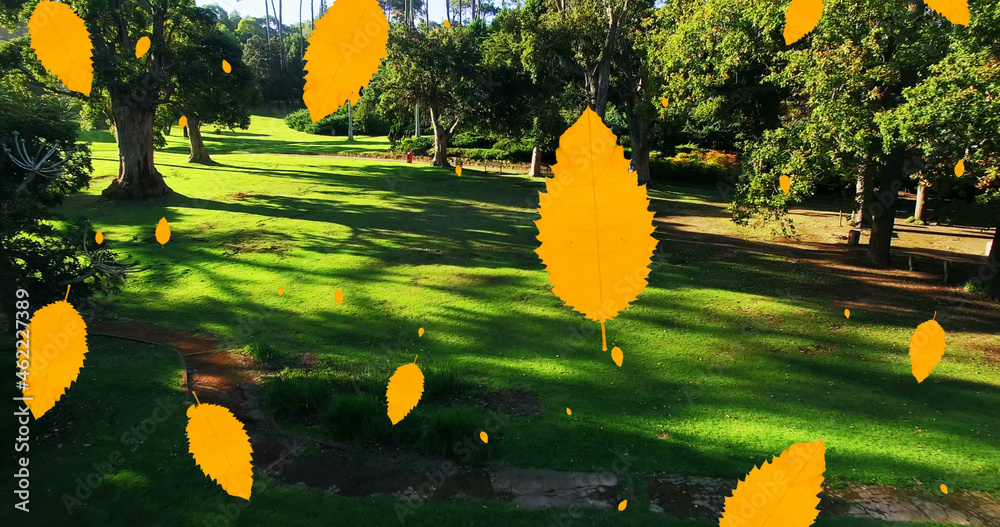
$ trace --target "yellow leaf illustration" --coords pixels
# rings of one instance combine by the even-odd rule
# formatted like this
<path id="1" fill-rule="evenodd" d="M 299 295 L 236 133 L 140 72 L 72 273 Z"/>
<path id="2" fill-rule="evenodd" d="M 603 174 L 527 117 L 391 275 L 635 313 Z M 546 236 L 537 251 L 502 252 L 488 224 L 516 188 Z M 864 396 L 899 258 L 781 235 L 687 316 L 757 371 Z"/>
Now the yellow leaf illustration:
<path id="1" fill-rule="evenodd" d="M 282 296 L 283 294 L 283 287 L 281 286 L 279 286 L 279 288 L 278 292 L 279 296 Z"/>
<path id="2" fill-rule="evenodd" d="M 602 331 L 602 349 L 607 350 L 605 321 L 613 318 L 640 294 L 646 285 L 650 261 L 657 243 L 653 235 L 653 212 L 648 210 L 646 187 L 637 185 L 635 173 L 629 173 L 629 161 L 624 158 L 623 148 L 616 143 L 616 137 L 590 108 L 561 136 L 553 177 L 546 180 L 546 192 L 539 194 L 541 219 L 536 221 L 540 245 L 536 250 L 547 270 L 554 293 L 568 305 L 592 320 L 600 322 Z"/>
<path id="3" fill-rule="evenodd" d="M 964 164 L 964 160 L 960 160 L 956 165 L 954 170 L 957 177 L 961 177 L 964 175 L 965 169 Z"/>
<path id="4" fill-rule="evenodd" d="M 95 235 L 95 240 L 98 244 L 102 244 L 104 238 L 101 230 L 98 230 Z"/>
<path id="5" fill-rule="evenodd" d="M 387 388 L 387 414 L 394 425 L 401 421 L 418 403 L 423 393 L 424 385 L 424 376 L 416 363 L 416 357 L 414 363 L 406 364 L 398 368 L 390 378 Z"/>
<path id="6" fill-rule="evenodd" d="M 155 230 L 155 238 L 162 246 L 169 241 L 171 233 L 169 225 L 164 216 L 159 222 Z"/>
<path id="7" fill-rule="evenodd" d="M 945 484 L 941 484 L 940 486 L 940 490 L 945 494 L 948 494 L 948 488 Z"/>
<path id="8" fill-rule="evenodd" d="M 611 355 L 613 360 L 618 367 L 621 367 L 623 362 L 623 355 L 622 351 L 618 346 L 613 347 Z"/>
<path id="9" fill-rule="evenodd" d="M 76 381 L 88 350 L 86 338 L 86 324 L 74 307 L 67 301 L 70 287 L 68 286 L 65 300 L 52 303 L 36 311 L 30 320 L 26 330 L 30 344 L 30 353 L 28 368 L 21 368 L 21 372 L 27 371 L 27 379 L 22 389 L 23 397 L 32 399 L 24 401 L 37 420 L 59 401 L 69 386 Z"/>
<path id="10" fill-rule="evenodd" d="M 790 45 L 800 39 L 815 28 L 821 18 L 823 8 L 823 4 L 821 0 L 791 0 L 785 16 L 785 27 L 783 33 L 786 45 Z"/>
<path id="11" fill-rule="evenodd" d="M 252 456 L 252 447 L 243 425 L 227 408 L 212 404 L 203 404 L 199 403 L 187 409 L 189 421 L 186 430 L 189 443 L 189 451 L 206 476 L 215 480 L 228 494 L 250 500 L 253 481 Z"/>
<path id="12" fill-rule="evenodd" d="M 849 319 L 850 317 L 850 311 L 849 309 L 845 309 L 844 311 L 845 317 Z"/>
<path id="13" fill-rule="evenodd" d="M 338 289 L 335 292 L 335 301 L 336 301 L 339 306 L 343 303 L 344 295 L 342 291 Z"/>
<path id="14" fill-rule="evenodd" d="M 181 116 L 178 122 L 180 128 L 182 128 L 182 129 L 187 126 L 187 120 L 186 116 Z"/>
<path id="15" fill-rule="evenodd" d="M 668 101 L 665 97 L 661 97 L 661 103 L 663 107 L 667 107 L 668 105 Z"/>
<path id="16" fill-rule="evenodd" d="M 926 379 L 934 368 L 941 360 L 945 347 L 945 332 L 938 322 L 932 319 L 920 324 L 916 329 L 911 338 L 909 355 L 911 360 L 912 373 L 919 383 Z"/>
<path id="17" fill-rule="evenodd" d="M 572 415 L 572 413 L 571 409 L 567 407 L 566 410 L 567 415 Z"/>
<path id="18" fill-rule="evenodd" d="M 622 500 L 618 505 L 618 510 L 620 511 L 624 511 L 627 506 L 627 500 Z"/>
<path id="19" fill-rule="evenodd" d="M 421 337 L 424 333 L 424 327 L 423 329 L 422 327 L 418 329 L 418 336 Z"/>
<path id="20" fill-rule="evenodd" d="M 968 25 L 970 20 L 970 14 L 967 0 L 926 0 L 926 5 L 943 16 L 952 23 L 962 25 Z"/>
<path id="21" fill-rule="evenodd" d="M 229 73 L 231 73 L 231 65 L 226 60 L 222 60 L 222 67 L 224 72 L 228 74 Z"/>
<path id="22" fill-rule="evenodd" d="M 450 29 L 451 26 L 450 21 L 446 20 L 443 23 L 444 27 Z"/>
<path id="23" fill-rule="evenodd" d="M 136 58 L 139 58 L 146 54 L 150 48 L 151 44 L 150 40 L 148 36 L 143 36 L 137 41 L 135 49 L 135 54 Z"/>
<path id="24" fill-rule="evenodd" d="M 480 438 L 483 442 L 484 443 L 488 443 L 488 435 L 485 431 L 481 431 L 480 434 Z"/>
<path id="25" fill-rule="evenodd" d="M 460 177 L 462 173 L 462 167 L 460 166 L 456 166 L 455 169 L 456 174 Z"/>
<path id="26" fill-rule="evenodd" d="M 67 4 L 47 0 L 43 0 L 34 9 L 28 23 L 28 28 L 31 38 L 31 45 L 38 59 L 47 70 L 60 79 L 68 89 L 90 96 L 93 79 L 93 47 L 89 33 L 84 22 Z"/>
<path id="27" fill-rule="evenodd" d="M 725 498 L 725 507 L 719 527 L 807 527 L 813 524 L 819 512 L 816 508 L 820 501 L 819 495 L 825 469 L 825 445 L 823 440 L 807 443 L 795 443 L 770 462 L 763 463 L 760 468 L 754 467 L 743 481 L 739 482 L 732 496 Z"/>
<path id="28" fill-rule="evenodd" d="M 317 20 L 304 57 L 306 73 L 303 99 L 314 122 L 336 111 L 346 102 L 358 102 L 360 88 L 367 86 L 386 54 L 389 24 L 377 0 L 336 0 L 323 17 Z"/>
<path id="29" fill-rule="evenodd" d="M 789 177 L 783 174 L 779 179 L 779 183 L 783 193 L 787 195 L 789 193 L 790 189 L 791 182 Z"/>

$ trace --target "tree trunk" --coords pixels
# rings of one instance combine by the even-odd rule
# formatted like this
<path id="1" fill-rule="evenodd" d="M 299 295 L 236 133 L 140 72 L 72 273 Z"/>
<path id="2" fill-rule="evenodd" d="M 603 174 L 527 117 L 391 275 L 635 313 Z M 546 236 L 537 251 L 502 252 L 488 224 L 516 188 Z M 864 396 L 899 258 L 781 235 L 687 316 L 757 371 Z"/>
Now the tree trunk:
<path id="1" fill-rule="evenodd" d="M 447 20 L 450 25 L 451 23 L 451 13 L 450 8 L 451 0 L 445 0 L 446 8 L 446 20 Z"/>
<path id="2" fill-rule="evenodd" d="M 200 132 L 201 123 L 195 118 L 189 116 L 188 123 L 188 131 L 190 150 L 189 163 L 210 164 L 212 161 L 205 148 L 202 136 Z"/>
<path id="3" fill-rule="evenodd" d="M 916 196 L 916 202 L 914 214 L 913 216 L 916 221 L 923 221 L 925 205 L 926 205 L 926 189 L 927 185 L 922 179 L 919 183 Z"/>
<path id="4" fill-rule="evenodd" d="M 348 141 L 354 141 L 353 130 L 353 126 L 352 107 L 349 101 L 347 105 L 348 107 Z"/>
<path id="5" fill-rule="evenodd" d="M 270 9 L 268 4 L 269 0 L 264 0 L 265 6 L 265 31 L 268 44 L 269 47 L 270 45 L 271 38 L 270 33 Z"/>
<path id="6" fill-rule="evenodd" d="M 153 127 L 155 116 L 155 106 L 135 104 L 126 100 L 128 93 L 123 93 L 118 96 L 112 95 L 112 111 L 116 128 L 120 163 L 120 171 L 114 182 L 101 194 L 108 199 L 148 199 L 162 196 L 172 192 L 154 166 Z"/>
<path id="7" fill-rule="evenodd" d="M 314 0 L 310 0 L 310 5 L 311 27 L 311 31 L 315 31 L 315 17 L 314 4 Z"/>
<path id="8" fill-rule="evenodd" d="M 637 184 L 644 185 L 650 183 L 650 152 L 651 146 L 648 134 L 649 127 L 648 117 L 636 106 L 643 103 L 641 85 L 630 95 L 632 99 L 626 106 L 632 153 L 630 167 L 637 175 Z"/>
<path id="9" fill-rule="evenodd" d="M 537 145 L 533 147 L 530 169 L 528 175 L 531 177 L 542 177 L 541 166 L 541 153 L 540 149 Z"/>
<path id="10" fill-rule="evenodd" d="M 867 169 L 863 169 L 859 174 L 856 183 L 856 189 L 853 212 L 849 223 L 860 228 L 870 228 L 871 224 L 870 220 L 871 216 L 867 212 L 867 208 L 870 201 L 871 190 L 873 186 L 874 179 L 872 174 L 868 173 Z"/>
<path id="11" fill-rule="evenodd" d="M 996 226 L 991 249 L 986 266 L 991 274 L 989 281 L 986 284 L 986 291 L 988 296 L 995 300 L 1000 300 L 1000 269 L 998 269 L 998 260 L 1000 260 L 1000 226 Z"/>
<path id="12" fill-rule="evenodd" d="M 447 158 L 447 152 L 449 143 L 453 133 L 458 124 L 458 119 L 454 122 L 450 130 L 446 129 L 441 123 L 439 113 L 433 105 L 429 107 L 434 134 L 434 156 L 432 162 L 433 166 L 444 167 L 446 168 L 451 166 Z"/>
<path id="13" fill-rule="evenodd" d="M 869 208 L 873 217 L 867 257 L 877 267 L 887 267 L 890 262 L 890 250 L 898 199 L 898 193 L 901 187 L 902 163 L 906 151 L 902 148 L 895 148 L 881 168 L 881 175 L 876 199 L 871 201 Z"/>

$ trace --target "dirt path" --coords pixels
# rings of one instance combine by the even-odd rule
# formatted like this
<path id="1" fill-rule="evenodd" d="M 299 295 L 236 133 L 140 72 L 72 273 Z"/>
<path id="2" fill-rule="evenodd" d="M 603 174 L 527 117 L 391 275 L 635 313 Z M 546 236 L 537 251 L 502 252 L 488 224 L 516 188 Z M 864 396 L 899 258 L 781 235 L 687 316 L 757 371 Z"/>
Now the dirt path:
<path id="1" fill-rule="evenodd" d="M 361 462 L 358 448 L 327 448 L 327 455 L 306 457 L 296 454 L 310 441 L 282 433 L 260 408 L 256 378 L 262 373 L 248 358 L 232 351 L 220 350 L 215 338 L 160 328 L 151 324 L 126 324 L 92 324 L 90 335 L 126 339 L 174 347 L 183 359 L 187 388 L 196 392 L 202 402 L 222 405 L 231 410 L 244 424 L 253 447 L 253 463 L 288 484 L 303 485 L 350 497 L 393 496 L 413 508 L 426 501 L 473 498 L 511 501 L 524 509 L 554 509 L 553 515 L 570 514 L 559 510 L 586 508 L 612 510 L 622 499 L 629 499 L 632 507 L 639 505 L 616 473 L 586 473 L 493 466 L 458 466 L 445 459 L 422 459 L 403 471 L 385 459 Z M 1000 502 L 985 493 L 969 491 L 935 495 L 889 487 L 861 486 L 843 490 L 823 489 L 820 506 L 821 516 L 851 516 L 897 521 L 933 521 L 985 527 L 1000 526 Z M 737 483 L 730 480 L 669 475 L 650 476 L 646 482 L 652 511 L 678 518 L 719 518 L 725 500 Z"/>

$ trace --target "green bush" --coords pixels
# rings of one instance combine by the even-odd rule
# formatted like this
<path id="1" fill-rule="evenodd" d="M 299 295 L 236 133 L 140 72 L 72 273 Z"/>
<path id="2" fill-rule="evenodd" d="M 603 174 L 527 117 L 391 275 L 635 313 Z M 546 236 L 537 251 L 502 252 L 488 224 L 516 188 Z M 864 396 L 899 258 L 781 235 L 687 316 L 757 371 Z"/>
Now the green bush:
<path id="1" fill-rule="evenodd" d="M 483 427 L 483 419 L 476 408 L 463 405 L 457 405 L 430 413 L 427 424 L 424 426 L 421 438 L 421 446 L 431 453 L 452 455 L 454 445 L 468 438 L 477 438 Z"/>
<path id="2" fill-rule="evenodd" d="M 682 145 L 677 147 L 679 153 L 672 158 L 665 158 L 655 154 L 651 156 L 650 165 L 651 179 L 656 182 L 683 183 L 705 185 L 713 185 L 720 181 L 726 181 L 732 178 L 738 171 L 738 165 L 736 156 L 715 151 L 682 151 L 691 145 Z"/>
<path id="3" fill-rule="evenodd" d="M 253 358 L 256 363 L 261 364 L 267 364 L 278 358 L 279 354 L 277 346 L 267 341 L 256 341 L 244 347 L 243 352 Z"/>
<path id="4" fill-rule="evenodd" d="M 424 385 L 425 393 L 428 397 L 454 395 L 458 394 L 464 391 L 465 385 L 456 369 L 449 367 L 430 367 L 425 369 L 425 381 Z"/>
<path id="5" fill-rule="evenodd" d="M 986 295 L 986 288 L 984 284 L 980 279 L 976 278 L 972 278 L 967 281 L 964 285 L 964 290 L 968 293 L 978 296 L 982 296 Z"/>
<path id="6" fill-rule="evenodd" d="M 458 148 L 488 148 L 493 146 L 494 141 L 486 136 L 470 133 L 459 133 L 454 136 L 450 142 L 450 146 Z"/>
<path id="7" fill-rule="evenodd" d="M 308 109 L 301 109 L 303 110 L 298 110 L 287 115 L 284 120 L 286 125 L 290 128 L 297 131 L 303 132 L 308 125 L 312 124 L 312 120 Z"/>
<path id="8" fill-rule="evenodd" d="M 332 136 L 346 136 L 348 129 L 348 119 L 346 115 L 341 115 L 337 113 L 325 117 L 316 122 L 306 126 L 305 131 L 310 134 Z"/>
<path id="9" fill-rule="evenodd" d="M 330 397 L 330 389 L 328 383 L 323 379 L 306 374 L 296 372 L 277 377 L 272 377 L 265 380 L 262 390 L 262 398 L 265 408 L 273 414 L 284 416 L 297 416 L 314 415 L 323 407 Z"/>
<path id="10" fill-rule="evenodd" d="M 407 152 L 412 152 L 416 155 L 428 155 L 434 144 L 433 138 L 429 137 L 422 137 L 418 138 L 410 136 L 401 140 L 397 149 L 398 151 Z"/>
<path id="11" fill-rule="evenodd" d="M 376 422 L 377 418 L 388 421 L 385 412 L 381 410 L 378 398 L 373 395 L 345 394 L 335 396 L 324 406 L 320 416 L 320 422 L 335 438 L 349 441 L 361 438 L 368 438 L 378 435 L 380 428 Z"/>

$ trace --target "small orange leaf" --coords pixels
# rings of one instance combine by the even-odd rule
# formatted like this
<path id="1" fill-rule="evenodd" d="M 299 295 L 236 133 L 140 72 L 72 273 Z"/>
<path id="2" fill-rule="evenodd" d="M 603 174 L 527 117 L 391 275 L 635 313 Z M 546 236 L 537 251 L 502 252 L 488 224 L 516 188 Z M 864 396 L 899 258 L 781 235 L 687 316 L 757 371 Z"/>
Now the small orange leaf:
<path id="1" fill-rule="evenodd" d="M 335 301 L 336 301 L 338 305 L 342 305 L 344 296 L 343 292 L 341 290 L 337 289 L 335 292 Z"/>
<path id="2" fill-rule="evenodd" d="M 954 170 L 957 177 L 961 177 L 964 175 L 965 169 L 964 164 L 964 160 L 960 160 L 956 165 Z"/>
<path id="3" fill-rule="evenodd" d="M 187 120 L 186 116 L 181 116 L 178 122 L 180 128 L 183 128 L 187 126 Z"/>
<path id="4" fill-rule="evenodd" d="M 844 312 L 845 317 L 849 319 L 850 317 L 850 311 L 849 309 L 845 309 Z"/>
<path id="5" fill-rule="evenodd" d="M 485 431 L 481 431 L 480 434 L 480 438 L 483 442 L 484 443 L 488 443 L 488 435 Z"/>
<path id="6" fill-rule="evenodd" d="M 394 425 L 406 417 L 417 404 L 422 396 L 424 387 L 424 376 L 415 362 L 400 366 L 390 378 L 387 388 L 386 396 L 387 400 L 387 414 Z"/>
<path id="7" fill-rule="evenodd" d="M 226 60 L 222 60 L 222 68 L 225 73 L 231 73 L 231 65 Z"/>
<path id="8" fill-rule="evenodd" d="M 189 443 L 189 451 L 205 475 L 215 480 L 228 494 L 250 500 L 253 481 L 252 462 L 252 447 L 243 425 L 227 408 L 212 404 L 197 404 L 188 408 L 187 413 L 189 420 L 186 430 Z"/>
<path id="9" fill-rule="evenodd" d="M 940 490 L 945 494 L 948 494 L 948 488 L 945 484 L 941 484 L 940 486 Z"/>
<path id="10" fill-rule="evenodd" d="M 663 107 L 667 107 L 668 105 L 668 101 L 665 97 L 661 97 L 661 103 Z"/>
<path id="11" fill-rule="evenodd" d="M 446 20 L 443 23 L 444 27 L 450 29 L 451 27 L 450 21 Z"/>
<path id="12" fill-rule="evenodd" d="M 943 16 L 952 23 L 962 25 L 968 26 L 970 19 L 970 14 L 967 0 L 926 0 L 926 5 Z"/>
<path id="13" fill-rule="evenodd" d="M 150 40 L 148 36 L 143 36 L 137 41 L 135 49 L 135 54 L 136 58 L 139 58 L 146 54 L 150 48 L 151 44 Z"/>
<path id="14" fill-rule="evenodd" d="M 456 166 L 455 169 L 456 174 L 460 177 L 462 173 L 462 167 L 460 166 Z"/>
<path id="15" fill-rule="evenodd" d="M 95 240 L 98 244 L 102 244 L 104 238 L 103 234 L 101 230 L 98 230 L 95 235 Z"/>
<path id="16" fill-rule="evenodd" d="M 791 0 L 785 16 L 785 27 L 783 33 L 786 45 L 790 45 L 797 41 L 810 32 L 816 27 L 821 18 L 823 9 L 823 4 L 821 0 Z"/>
<path id="17" fill-rule="evenodd" d="M 279 296 L 282 296 L 283 294 L 283 287 L 281 286 L 279 286 L 279 290 L 278 292 Z"/>
<path id="18" fill-rule="evenodd" d="M 787 195 L 789 193 L 790 189 L 791 182 L 789 177 L 783 174 L 779 179 L 779 183 L 783 193 Z"/>
<path id="19" fill-rule="evenodd" d="M 819 512 L 816 507 L 820 501 L 819 495 L 825 469 L 825 446 L 823 440 L 809 443 L 795 443 L 772 460 L 752 469 L 744 480 L 739 482 L 732 495 L 726 498 L 724 511 L 719 523 L 719 527 L 755 526 L 762 527 L 808 527 L 813 524 Z"/>
<path id="20" fill-rule="evenodd" d="M 946 346 L 945 339 L 945 332 L 938 322 L 932 319 L 920 324 L 916 329 L 910 340 L 910 355 L 912 373 L 919 383 L 926 379 L 940 361 Z"/>
<path id="21" fill-rule="evenodd" d="M 611 355 L 613 360 L 619 368 L 621 367 L 623 362 L 623 355 L 622 351 L 618 346 L 613 347 Z"/>
<path id="22" fill-rule="evenodd" d="M 36 5 L 28 21 L 28 28 L 31 39 L 31 45 L 43 66 L 65 84 L 68 89 L 90 96 L 93 79 L 93 45 L 84 21 L 67 4 L 47 0 L 43 0 Z"/>
<path id="23" fill-rule="evenodd" d="M 618 509 L 619 511 L 623 511 L 626 509 L 627 505 L 627 500 L 622 500 L 618 505 Z"/>
<path id="24" fill-rule="evenodd" d="M 422 327 L 418 329 L 418 336 L 421 337 L 424 333 L 424 327 L 423 329 Z"/>
<path id="25" fill-rule="evenodd" d="M 169 241 L 171 235 L 171 231 L 167 221 L 164 216 L 159 222 L 155 230 L 155 238 L 162 246 Z"/>
<path id="26" fill-rule="evenodd" d="M 22 389 L 23 396 L 27 399 L 25 403 L 30 409 L 36 420 L 42 416 L 58 402 L 72 383 L 76 381 L 88 352 L 86 323 L 73 306 L 64 299 L 50 304 L 34 312 L 25 331 L 30 335 L 30 349 L 31 353 L 28 367 L 20 370 L 27 373 L 28 379 Z M 67 299 L 70 290 L 67 286 Z"/>
<path id="27" fill-rule="evenodd" d="M 567 415 L 572 415 L 572 413 L 571 409 L 567 407 L 566 410 Z"/>
<path id="28" fill-rule="evenodd" d="M 308 40 L 308 46 L 305 53 L 306 71 L 303 99 L 314 122 L 336 111 L 347 102 L 354 104 L 358 101 L 360 88 L 367 86 L 385 57 L 389 30 L 389 24 L 385 14 L 376 0 L 337 0 L 320 19 L 315 22 L 315 28 Z"/>

